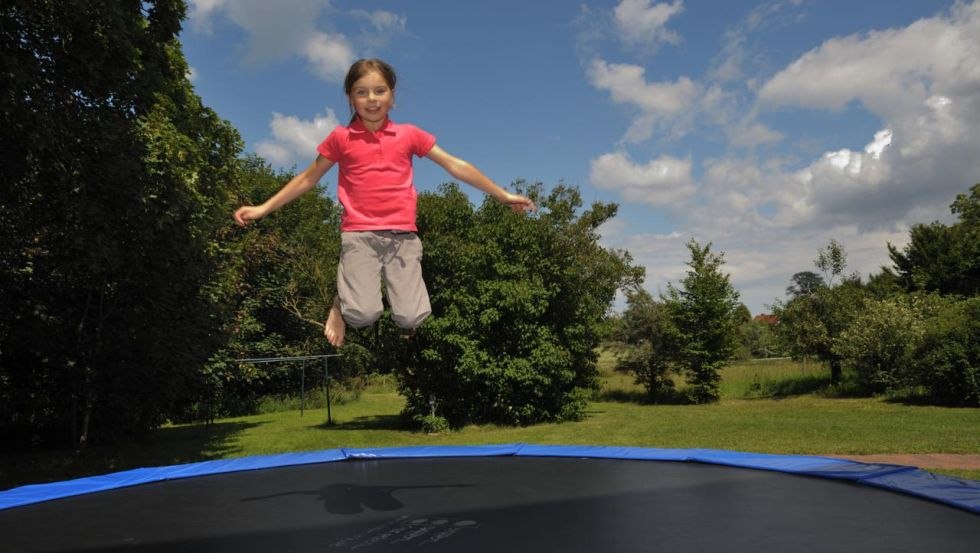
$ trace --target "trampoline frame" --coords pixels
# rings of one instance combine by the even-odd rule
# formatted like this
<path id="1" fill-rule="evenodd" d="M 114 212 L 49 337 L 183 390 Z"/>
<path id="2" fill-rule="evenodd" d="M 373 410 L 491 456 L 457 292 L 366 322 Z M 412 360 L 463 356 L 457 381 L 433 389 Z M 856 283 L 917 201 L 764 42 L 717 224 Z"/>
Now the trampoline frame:
<path id="1" fill-rule="evenodd" d="M 980 514 L 980 482 L 931 473 L 914 467 L 888 464 L 873 464 L 828 457 L 768 454 L 708 449 L 671 449 L 631 447 L 515 444 L 495 445 L 387 447 L 383 448 L 343 448 L 207 461 L 162 467 L 142 468 L 60 482 L 28 485 L 0 492 L 0 510 L 8 509 L 58 499 L 162 481 L 242 471 L 351 460 L 464 457 L 556 457 L 701 463 L 778 472 L 845 481 L 911 495 Z"/>

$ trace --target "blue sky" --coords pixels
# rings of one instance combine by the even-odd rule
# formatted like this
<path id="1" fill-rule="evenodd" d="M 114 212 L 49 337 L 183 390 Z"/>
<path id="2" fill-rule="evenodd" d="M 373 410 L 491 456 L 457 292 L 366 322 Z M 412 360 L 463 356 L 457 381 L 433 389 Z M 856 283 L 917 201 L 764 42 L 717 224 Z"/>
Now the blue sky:
<path id="1" fill-rule="evenodd" d="M 181 38 L 197 92 L 207 104 L 241 131 L 247 147 L 281 168 L 303 167 L 315 157 L 315 145 L 349 114 L 341 83 L 349 63 L 360 57 L 380 57 L 392 63 L 399 75 L 393 119 L 432 131 L 442 148 L 473 163 L 503 186 L 517 179 L 579 186 L 585 199 L 619 203 L 619 215 L 601 229 L 605 246 L 627 249 L 647 270 L 646 287 L 655 294 L 683 278 L 691 237 L 724 253 L 733 284 L 754 315 L 782 297 L 793 273 L 811 269 L 818 250 L 834 238 L 848 250 L 849 271 L 866 275 L 889 263 L 886 244 L 905 245 L 910 224 L 950 219 L 948 205 L 980 178 L 980 2 L 914 0 L 622 1 L 491 1 L 192 0 Z M 450 178 L 425 159 L 416 161 L 416 187 L 430 191 Z M 334 195 L 335 172 L 325 182 Z"/>

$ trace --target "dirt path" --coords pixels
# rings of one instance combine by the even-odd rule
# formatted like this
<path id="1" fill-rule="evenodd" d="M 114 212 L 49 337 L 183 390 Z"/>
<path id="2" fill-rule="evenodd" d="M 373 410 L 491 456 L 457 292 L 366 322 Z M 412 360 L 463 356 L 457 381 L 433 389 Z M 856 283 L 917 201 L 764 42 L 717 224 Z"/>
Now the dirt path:
<path id="1" fill-rule="evenodd" d="M 879 455 L 823 455 L 827 457 L 846 459 L 867 463 L 879 463 L 912 466 L 924 469 L 961 469 L 980 470 L 980 454 L 881 454 Z"/>

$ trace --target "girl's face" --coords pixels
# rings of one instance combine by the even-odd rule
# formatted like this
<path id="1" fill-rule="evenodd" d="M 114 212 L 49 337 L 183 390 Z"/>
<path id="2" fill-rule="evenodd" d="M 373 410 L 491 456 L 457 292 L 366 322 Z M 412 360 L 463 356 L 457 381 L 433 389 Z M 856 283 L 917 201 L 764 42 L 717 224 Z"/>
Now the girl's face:
<path id="1" fill-rule="evenodd" d="M 388 85 L 380 73 L 373 71 L 366 74 L 354 83 L 349 94 L 349 100 L 353 109 L 368 129 L 374 131 L 378 130 L 386 120 L 388 113 L 394 105 L 394 92 Z"/>

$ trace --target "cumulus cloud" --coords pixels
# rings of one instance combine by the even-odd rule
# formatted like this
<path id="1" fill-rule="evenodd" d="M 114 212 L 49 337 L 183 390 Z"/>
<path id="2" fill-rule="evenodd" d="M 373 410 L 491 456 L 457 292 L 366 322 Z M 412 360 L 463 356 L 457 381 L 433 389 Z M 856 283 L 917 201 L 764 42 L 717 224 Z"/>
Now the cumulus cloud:
<path id="1" fill-rule="evenodd" d="M 952 16 L 922 19 L 907 27 L 832 39 L 807 53 L 770 79 L 759 92 L 760 103 L 771 107 L 794 106 L 841 110 L 855 99 L 875 113 L 885 117 L 897 117 L 909 111 L 918 111 L 929 96 L 970 88 L 980 80 L 980 64 L 975 63 L 980 55 L 977 37 L 980 32 L 980 7 L 975 5 L 958 7 Z"/>
<path id="2" fill-rule="evenodd" d="M 951 198 L 974 182 L 980 172 L 980 160 L 975 152 L 980 138 L 980 50 L 980 3 L 957 5 L 947 14 L 919 20 L 909 26 L 828 40 L 774 75 L 759 91 L 758 104 L 761 110 L 787 107 L 838 110 L 857 102 L 882 121 L 882 128 L 860 152 L 845 148 L 825 153 L 795 174 L 800 183 L 800 205 L 806 205 L 812 216 L 828 222 L 859 221 L 863 229 L 885 228 L 913 213 L 942 215 Z"/>
<path id="3" fill-rule="evenodd" d="M 321 79 L 332 82 L 340 81 L 350 65 L 356 58 L 354 41 L 346 35 L 317 26 L 323 13 L 332 10 L 330 0 L 281 0 L 274 2 L 263 0 L 190 0 L 189 20 L 193 29 L 206 33 L 212 32 L 215 22 L 225 18 L 243 30 L 247 36 L 243 58 L 245 64 L 259 65 L 298 57 L 307 61 L 311 73 Z M 378 48 L 388 37 L 403 33 L 406 27 L 406 18 L 384 10 L 354 10 L 344 15 L 366 22 L 370 28 L 365 30 L 361 45 Z"/>
<path id="4" fill-rule="evenodd" d="M 382 10 L 372 11 L 360 10 L 354 10 L 350 13 L 354 17 L 368 22 L 376 32 L 405 32 L 407 25 L 407 17 Z"/>
<path id="5" fill-rule="evenodd" d="M 311 120 L 302 120 L 297 117 L 274 113 L 270 125 L 272 138 L 258 143 L 256 147 L 256 152 L 271 163 L 282 166 L 305 163 L 313 159 L 316 155 L 316 147 L 330 132 L 340 124 L 333 110 L 327 109 L 324 115 L 318 115 Z"/>
<path id="6" fill-rule="evenodd" d="M 326 81 L 339 82 L 343 80 L 348 69 L 355 59 L 354 53 L 350 45 L 343 36 L 316 32 L 309 39 L 304 48 L 304 52 L 308 61 L 311 73 Z"/>
<path id="7" fill-rule="evenodd" d="M 634 45 L 655 45 L 659 43 L 677 44 L 681 40 L 678 34 L 666 28 L 667 22 L 674 16 L 683 11 L 683 1 L 677 0 L 672 3 L 660 2 L 655 4 L 648 0 L 622 0 L 614 10 L 614 18 L 618 29 L 624 42 Z"/>
<path id="8" fill-rule="evenodd" d="M 607 90 L 614 102 L 624 104 L 640 111 L 626 135 L 626 140 L 631 142 L 640 141 L 650 138 L 656 125 L 675 121 L 688 116 L 690 107 L 696 102 L 700 92 L 700 86 L 689 78 L 683 76 L 672 82 L 647 82 L 645 78 L 645 69 L 641 66 L 629 64 L 614 64 L 595 58 L 588 70 L 588 77 L 592 85 L 601 90 Z"/>
<path id="9" fill-rule="evenodd" d="M 619 152 L 602 155 L 592 161 L 590 169 L 590 181 L 599 188 L 616 189 L 626 200 L 641 202 L 653 206 L 663 206 L 673 204 L 691 196 L 696 192 L 691 173 L 692 163 L 690 159 L 680 159 L 663 156 L 644 164 L 635 163 L 626 153 Z"/>
<path id="10" fill-rule="evenodd" d="M 640 238 L 614 232 L 604 237 L 610 246 L 627 248 L 648 271 L 648 286 L 654 291 L 683 277 L 684 243 L 690 236 L 725 252 L 726 268 L 745 301 L 756 313 L 781 297 L 792 273 L 812 269 L 817 252 L 834 237 L 849 251 L 849 270 L 866 276 L 890 264 L 885 243 L 905 244 L 911 224 L 949 218 L 949 202 L 978 179 L 980 165 L 976 147 L 980 139 L 980 25 L 980 2 L 957 4 L 947 12 L 902 27 L 828 39 L 754 86 L 735 90 L 727 78 L 747 79 L 752 69 L 749 31 L 766 25 L 763 15 L 792 19 L 792 5 L 774 2 L 752 12 L 752 20 L 742 24 L 706 78 L 713 84 L 690 82 L 701 93 L 681 110 L 698 112 L 704 124 L 714 127 L 727 138 L 728 152 L 673 171 L 681 185 L 670 185 L 659 162 L 635 163 L 623 154 L 605 154 L 592 162 L 593 183 L 621 190 L 623 199 L 662 207 L 674 201 L 666 191 L 680 189 L 683 209 L 671 211 L 677 223 L 674 232 Z M 759 118 L 785 108 L 824 111 L 864 110 L 879 121 L 878 130 L 866 136 L 862 146 L 843 144 L 814 157 L 792 149 L 784 130 Z M 641 67 L 594 62 L 588 73 L 592 86 L 609 91 L 614 101 L 633 106 L 644 116 L 663 122 L 676 113 L 662 95 L 652 94 Z M 758 153 L 753 147 L 781 145 Z"/>

